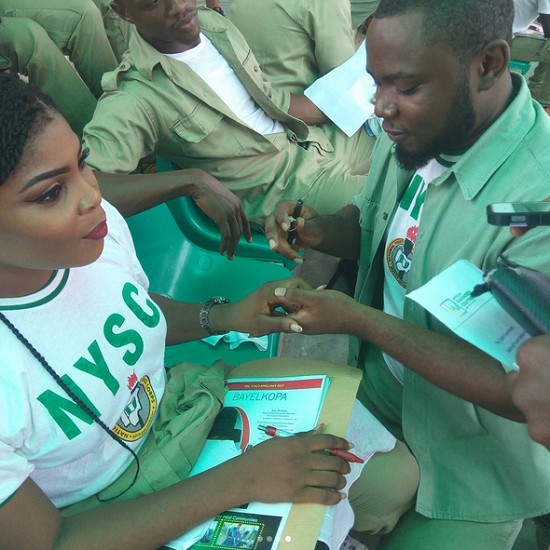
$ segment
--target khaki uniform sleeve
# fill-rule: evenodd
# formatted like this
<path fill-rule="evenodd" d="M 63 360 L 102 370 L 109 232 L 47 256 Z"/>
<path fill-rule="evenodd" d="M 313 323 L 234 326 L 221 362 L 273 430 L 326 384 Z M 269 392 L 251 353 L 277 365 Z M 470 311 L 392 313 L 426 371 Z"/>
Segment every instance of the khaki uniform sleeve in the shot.
<path fill-rule="evenodd" d="M 98 103 L 91 122 L 84 128 L 83 146 L 89 149 L 90 153 L 86 163 L 95 170 L 110 173 L 130 173 L 136 169 L 141 158 L 156 151 L 157 133 L 152 109 L 129 94 L 119 91 L 105 93 Z"/>
<path fill-rule="evenodd" d="M 325 74 L 334 68 L 340 65 L 352 56 L 355 51 L 349 3 L 347 0 L 317 0 L 311 3 L 305 15 L 304 25 L 309 35 L 314 39 L 314 55 L 321 75 Z"/>

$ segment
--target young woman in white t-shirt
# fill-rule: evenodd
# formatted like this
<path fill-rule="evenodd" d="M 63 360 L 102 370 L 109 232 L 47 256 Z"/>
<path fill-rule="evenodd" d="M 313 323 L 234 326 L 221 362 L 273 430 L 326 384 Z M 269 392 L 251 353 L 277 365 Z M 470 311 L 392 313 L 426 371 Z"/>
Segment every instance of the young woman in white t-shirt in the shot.
<path fill-rule="evenodd" d="M 2 74 L 0 78 L 0 350 L 0 393 L 4 401 L 0 424 L 0 548 L 154 549 L 226 509 L 249 501 L 339 503 L 350 466 L 339 458 L 316 452 L 328 448 L 349 448 L 346 439 L 313 432 L 289 438 L 273 438 L 222 465 L 148 495 L 105 505 L 65 518 L 58 508 L 102 490 L 128 466 L 139 450 L 132 438 L 118 436 L 139 412 L 135 406 L 138 386 L 145 388 L 151 410 L 136 438 L 145 439 L 165 390 L 162 366 L 163 345 L 206 337 L 207 329 L 250 331 L 257 334 L 291 330 L 289 318 L 269 315 L 273 290 L 261 289 L 236 304 L 219 304 L 205 312 L 204 304 L 186 304 L 146 294 L 146 278 L 137 262 L 125 223 L 111 206 L 102 202 L 96 179 L 87 165 L 78 139 L 48 99 L 16 77 Z"/>

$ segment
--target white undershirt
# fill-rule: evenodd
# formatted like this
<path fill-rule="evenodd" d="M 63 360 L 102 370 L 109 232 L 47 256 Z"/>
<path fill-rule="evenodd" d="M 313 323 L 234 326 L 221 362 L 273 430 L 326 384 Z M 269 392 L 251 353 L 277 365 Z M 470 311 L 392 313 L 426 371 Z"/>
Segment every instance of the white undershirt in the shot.
<path fill-rule="evenodd" d="M 384 259 L 384 312 L 395 317 L 403 319 L 404 307 L 409 273 L 412 265 L 417 235 L 428 185 L 443 173 L 448 167 L 439 163 L 436 159 L 432 159 L 427 165 L 417 170 L 397 207 L 386 232 L 386 241 Z M 382 353 L 389 369 L 400 382 L 404 382 L 404 364 L 384 352 Z"/>
<path fill-rule="evenodd" d="M 284 128 L 281 123 L 270 118 L 254 101 L 233 70 L 209 39 L 201 32 L 200 42 L 196 47 L 179 53 L 165 54 L 166 56 L 186 64 L 215 92 L 235 115 L 248 126 L 260 134 L 265 135 L 283 132 Z"/>

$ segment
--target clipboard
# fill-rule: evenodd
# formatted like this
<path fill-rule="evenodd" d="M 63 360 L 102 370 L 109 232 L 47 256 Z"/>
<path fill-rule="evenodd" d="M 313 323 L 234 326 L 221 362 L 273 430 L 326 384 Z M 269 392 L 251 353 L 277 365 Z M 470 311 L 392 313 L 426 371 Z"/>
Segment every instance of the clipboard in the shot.
<path fill-rule="evenodd" d="M 228 379 L 241 377 L 274 376 L 289 376 L 317 374 L 326 374 L 331 380 L 319 417 L 319 422 L 325 424 L 325 432 L 344 437 L 350 417 L 355 397 L 362 375 L 361 370 L 356 368 L 324 361 L 302 358 L 280 357 L 273 358 L 251 361 L 235 367 L 228 376 Z M 306 503 L 308 504 L 294 504 L 289 515 L 278 550 L 313 550 L 317 541 L 326 509 L 324 505 Z"/>

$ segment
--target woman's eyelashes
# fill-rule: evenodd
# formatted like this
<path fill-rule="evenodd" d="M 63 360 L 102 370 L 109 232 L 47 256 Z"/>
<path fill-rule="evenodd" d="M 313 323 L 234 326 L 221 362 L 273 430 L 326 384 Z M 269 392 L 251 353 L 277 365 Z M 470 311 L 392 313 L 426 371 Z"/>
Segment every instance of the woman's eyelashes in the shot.
<path fill-rule="evenodd" d="M 57 201 L 63 189 L 63 185 L 60 183 L 56 183 L 50 187 L 47 191 L 39 196 L 34 202 L 42 204 L 44 203 L 53 202 Z"/>
<path fill-rule="evenodd" d="M 82 150 L 79 159 L 79 168 L 82 169 L 86 166 L 85 162 L 88 157 L 90 153 L 90 150 L 87 148 Z"/>

